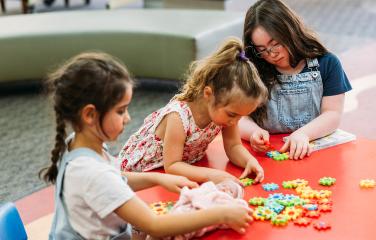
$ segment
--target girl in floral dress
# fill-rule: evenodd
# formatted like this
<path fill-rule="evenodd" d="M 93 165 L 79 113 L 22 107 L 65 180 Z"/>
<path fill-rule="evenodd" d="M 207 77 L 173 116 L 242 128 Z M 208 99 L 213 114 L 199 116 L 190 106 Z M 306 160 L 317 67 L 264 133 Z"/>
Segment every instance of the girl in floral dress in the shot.
<path fill-rule="evenodd" d="M 245 177 L 254 171 L 256 175 L 255 182 L 261 182 L 264 177 L 263 169 L 258 162 L 246 149 L 242 144 L 237 126 L 240 118 L 248 115 L 264 102 L 267 96 L 267 90 L 261 80 L 254 66 L 245 56 L 243 45 L 239 39 L 231 38 L 226 41 L 215 53 L 204 59 L 192 63 L 187 80 L 180 93 L 173 97 L 166 106 L 154 112 L 147 117 L 139 130 L 127 141 L 119 154 L 122 170 L 129 171 L 148 171 L 163 166 L 166 173 L 185 176 L 194 181 L 199 182 L 211 181 L 218 183 L 229 178 L 238 181 L 233 175 L 221 170 L 191 165 L 202 159 L 209 144 L 218 134 L 222 133 L 224 148 L 227 156 L 232 163 L 244 169 L 240 177 Z"/>

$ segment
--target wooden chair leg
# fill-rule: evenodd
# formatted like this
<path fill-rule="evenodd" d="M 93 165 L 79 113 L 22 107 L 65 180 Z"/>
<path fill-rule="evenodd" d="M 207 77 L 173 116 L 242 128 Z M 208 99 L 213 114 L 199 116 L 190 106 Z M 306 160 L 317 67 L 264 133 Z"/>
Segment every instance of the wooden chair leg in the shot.
<path fill-rule="evenodd" d="M 6 0 L 0 0 L 1 4 L 2 13 L 3 11 L 5 13 L 6 12 L 5 1 Z"/>
<path fill-rule="evenodd" d="M 24 14 L 28 13 L 28 0 L 22 0 L 22 11 Z"/>

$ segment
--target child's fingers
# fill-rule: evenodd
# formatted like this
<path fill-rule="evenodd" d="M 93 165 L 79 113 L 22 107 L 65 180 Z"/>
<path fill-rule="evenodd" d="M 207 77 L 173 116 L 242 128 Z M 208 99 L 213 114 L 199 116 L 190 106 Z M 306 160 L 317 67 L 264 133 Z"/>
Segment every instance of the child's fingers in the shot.
<path fill-rule="evenodd" d="M 262 132 L 261 135 L 264 142 L 265 144 L 266 142 L 269 143 L 269 139 L 270 137 L 268 132 L 266 131 L 264 132 Z"/>
<path fill-rule="evenodd" d="M 248 175 L 248 171 L 249 170 L 245 169 L 244 170 L 242 173 L 239 178 L 241 179 L 247 177 Z"/>
<path fill-rule="evenodd" d="M 290 146 L 290 151 L 289 153 L 290 159 L 294 159 L 294 155 L 296 150 L 296 142 L 292 141 L 291 140 L 290 144 L 289 148 Z"/>
<path fill-rule="evenodd" d="M 308 143 L 308 147 L 307 156 L 310 156 L 313 150 L 312 146 L 309 144 Z"/>
<path fill-rule="evenodd" d="M 308 147 L 310 147 L 306 144 L 304 144 L 302 150 L 301 154 L 300 155 L 300 159 L 302 159 L 306 156 L 308 152 Z"/>
<path fill-rule="evenodd" d="M 286 152 L 290 144 L 290 140 L 288 139 L 280 149 L 280 152 Z"/>
<path fill-rule="evenodd" d="M 298 160 L 303 148 L 303 144 L 302 142 L 298 142 L 296 145 L 294 156 L 294 160 Z"/>
<path fill-rule="evenodd" d="M 258 172 L 255 179 L 255 182 L 259 182 L 258 183 L 263 181 L 264 177 L 264 173 L 262 172 Z"/>
<path fill-rule="evenodd" d="M 264 140 L 262 136 L 263 135 L 257 135 L 254 139 L 255 143 L 261 145 L 265 144 L 264 143 Z"/>
<path fill-rule="evenodd" d="M 198 183 L 191 181 L 189 181 L 184 185 L 190 188 L 195 188 L 199 187 Z"/>

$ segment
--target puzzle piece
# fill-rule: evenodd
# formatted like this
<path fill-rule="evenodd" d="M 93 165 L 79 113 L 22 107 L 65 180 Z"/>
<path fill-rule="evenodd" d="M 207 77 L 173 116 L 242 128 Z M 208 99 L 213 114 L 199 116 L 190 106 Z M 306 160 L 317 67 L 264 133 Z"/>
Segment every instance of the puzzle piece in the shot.
<path fill-rule="evenodd" d="M 306 217 L 300 217 L 302 218 L 298 218 L 294 220 L 294 224 L 300 226 L 308 226 L 312 221 L 312 220 Z"/>
<path fill-rule="evenodd" d="M 287 225 L 288 221 L 288 217 L 284 215 L 280 214 L 278 215 L 277 215 L 273 217 L 272 216 L 271 222 L 273 225 L 278 226 L 283 226 Z"/>
<path fill-rule="evenodd" d="M 326 230 L 331 229 L 330 223 L 329 225 L 327 222 L 320 221 L 315 223 L 314 222 L 313 226 L 315 229 L 320 231 L 321 230 Z"/>
<path fill-rule="evenodd" d="M 271 191 L 278 190 L 279 188 L 278 184 L 274 183 L 265 183 L 267 184 L 262 184 L 263 189 L 266 191 Z"/>
<path fill-rule="evenodd" d="M 149 204 L 149 206 L 152 210 L 152 211 L 158 215 L 163 215 L 169 212 L 172 208 L 175 202 L 170 201 L 166 202 L 165 202 L 159 201 L 161 202 L 156 202 Z"/>
<path fill-rule="evenodd" d="M 272 151 L 268 151 L 266 154 L 268 157 L 273 159 L 277 161 L 281 161 L 289 159 L 289 154 L 287 152 L 283 153 L 278 152 L 280 151 L 275 151 L 276 150 Z"/>
<path fill-rule="evenodd" d="M 261 197 L 255 197 L 250 199 L 248 200 L 250 201 L 248 201 L 250 205 L 259 206 L 264 205 L 266 199 Z"/>
<path fill-rule="evenodd" d="M 240 179 L 240 183 L 241 181 L 243 185 L 245 187 L 252 185 L 254 182 L 254 180 L 249 178 L 244 178 Z"/>
<path fill-rule="evenodd" d="M 371 179 L 364 179 L 362 180 L 361 180 L 359 184 L 361 188 L 374 188 L 376 185 L 376 184 L 375 180 Z"/>
<path fill-rule="evenodd" d="M 325 186 L 332 186 L 336 181 L 336 179 L 331 177 L 322 177 L 324 178 L 320 178 L 319 183 L 320 185 Z"/>

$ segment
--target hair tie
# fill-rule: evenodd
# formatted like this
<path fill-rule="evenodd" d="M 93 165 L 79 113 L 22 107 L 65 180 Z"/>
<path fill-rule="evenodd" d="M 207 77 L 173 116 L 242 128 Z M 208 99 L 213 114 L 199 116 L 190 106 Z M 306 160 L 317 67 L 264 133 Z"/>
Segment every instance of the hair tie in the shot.
<path fill-rule="evenodd" d="M 240 60 L 241 58 L 242 61 L 246 61 L 246 62 L 250 60 L 248 59 L 250 58 L 246 57 L 245 52 L 243 49 L 239 54 L 238 56 Z"/>

